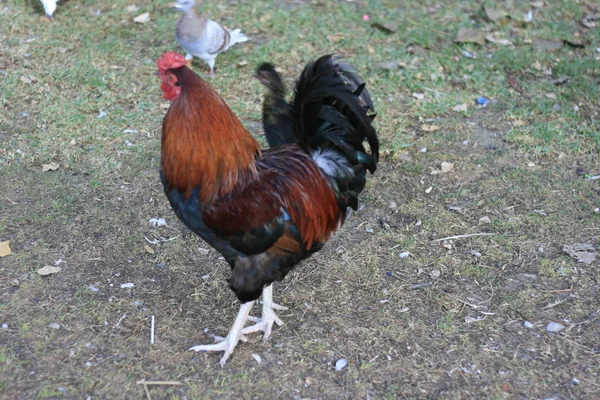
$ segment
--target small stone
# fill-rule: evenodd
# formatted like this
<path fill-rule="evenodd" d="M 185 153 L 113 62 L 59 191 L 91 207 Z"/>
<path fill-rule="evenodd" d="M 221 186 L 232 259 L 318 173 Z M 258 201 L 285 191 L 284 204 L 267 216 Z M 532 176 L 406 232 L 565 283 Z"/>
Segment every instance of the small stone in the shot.
<path fill-rule="evenodd" d="M 252 358 L 259 364 L 262 362 L 262 358 L 257 354 L 251 354 Z"/>
<path fill-rule="evenodd" d="M 410 254 L 409 251 L 404 251 L 399 253 L 399 257 L 402 259 L 404 259 L 408 258 Z"/>
<path fill-rule="evenodd" d="M 374 232 L 372 228 L 367 228 L 364 230 L 368 233 L 372 233 Z"/>
<path fill-rule="evenodd" d="M 557 103 L 558 104 L 554 104 L 552 109 L 556 112 L 561 110 L 561 106 Z"/>
<path fill-rule="evenodd" d="M 580 381 L 580 380 L 574 377 L 571 382 L 574 385 L 579 385 Z"/>
<path fill-rule="evenodd" d="M 202 279 L 206 281 L 207 280 L 210 278 L 210 274 L 204 274 L 206 275 L 202 275 L 201 278 Z"/>
<path fill-rule="evenodd" d="M 546 327 L 546 331 L 551 332 L 558 332 L 562 331 L 565 327 L 564 325 L 554 322 L 551 321 Z"/>
<path fill-rule="evenodd" d="M 94 292 L 98 292 L 99 290 L 99 288 L 98 288 L 92 284 L 90 284 L 89 286 L 88 284 L 88 289 Z"/>
<path fill-rule="evenodd" d="M 482 105 L 484 108 L 487 105 L 488 101 L 485 97 L 481 96 L 476 99 L 477 104 Z"/>
<path fill-rule="evenodd" d="M 55 329 L 60 329 L 61 327 L 61 325 L 60 324 L 55 322 L 55 323 L 50 324 L 49 327 Z"/>
<path fill-rule="evenodd" d="M 523 325 L 525 325 L 523 326 L 529 329 L 533 328 L 534 325 L 529 321 L 524 321 Z"/>
<path fill-rule="evenodd" d="M 8 327 L 8 324 L 4 323 L 1 325 L 2 329 L 8 329 L 9 325 Z"/>
<path fill-rule="evenodd" d="M 125 283 L 120 286 L 122 288 L 133 288 L 135 285 L 133 283 L 129 282 L 130 283 Z"/>
<path fill-rule="evenodd" d="M 340 371 L 346 367 L 348 363 L 346 359 L 340 359 L 336 361 L 335 368 L 336 371 Z"/>
<path fill-rule="evenodd" d="M 490 224 L 491 222 L 491 220 L 489 216 L 484 216 L 479 219 L 479 223 L 486 224 Z"/>

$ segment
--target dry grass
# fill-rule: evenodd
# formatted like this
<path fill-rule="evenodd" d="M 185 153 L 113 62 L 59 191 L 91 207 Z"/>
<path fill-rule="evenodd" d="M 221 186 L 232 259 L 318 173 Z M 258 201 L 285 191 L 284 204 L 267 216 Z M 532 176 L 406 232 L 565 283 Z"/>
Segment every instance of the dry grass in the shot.
<path fill-rule="evenodd" d="M 583 2 L 564 1 L 542 7 L 528 28 L 512 22 L 498 28 L 516 43 L 514 48 L 452 44 L 458 25 L 485 24 L 479 2 L 426 2 L 418 6 L 374 1 L 338 2 L 264 1 L 206 5 L 206 10 L 253 36 L 252 46 L 239 46 L 219 58 L 213 84 L 253 133 L 260 135 L 261 86 L 250 78 L 253 66 L 266 59 L 279 64 L 287 77 L 296 77 L 305 61 L 327 51 L 344 54 L 363 71 L 378 109 L 377 121 L 386 154 L 362 198 L 364 205 L 322 251 L 302 265 L 275 289 L 276 300 L 290 309 L 279 316 L 286 322 L 265 346 L 257 335 L 240 345 L 225 368 L 218 367 L 217 355 L 189 353 L 187 348 L 226 333 L 239 305 L 225 283 L 229 268 L 218 254 L 178 223 L 166 201 L 157 175 L 160 123 L 164 112 L 152 61 L 164 50 L 176 49 L 172 31 L 177 16 L 164 4 L 141 5 L 137 13 L 127 13 L 125 1 L 61 2 L 54 23 L 38 23 L 38 3 L 12 0 L 0 12 L 0 241 L 10 240 L 13 254 L 0 260 L 0 323 L 9 327 L 0 331 L 0 390 L 6 398 L 223 398 L 562 398 L 595 399 L 600 388 L 598 260 L 587 266 L 562 253 L 564 244 L 589 243 L 599 248 L 599 181 L 584 178 L 600 173 L 597 121 L 598 76 L 595 48 L 599 46 L 599 29 L 582 29 L 578 21 L 591 8 Z M 564 47 L 554 52 L 532 50 L 526 39 L 545 37 L 569 38 L 576 30 L 590 43 L 583 48 Z M 391 35 L 373 29 L 360 19 L 366 12 L 375 20 L 397 20 L 401 27 Z M 567 85 L 553 86 L 532 64 L 572 77 Z M 42 279 L 35 270 L 62 260 L 62 272 Z M 505 68 L 520 81 L 526 92 L 523 96 L 506 83 Z M 407 67 L 383 72 L 376 63 L 398 59 Z M 131 16 L 149 10 L 153 21 L 146 25 L 132 24 Z M 474 108 L 472 99 L 483 94 L 493 101 L 484 109 Z M 565 325 L 564 331 L 549 334 L 545 328 L 550 320 Z M 166 227 L 153 228 L 147 221 L 154 216 L 167 219 Z M 149 345 L 151 315 L 156 316 L 156 343 Z M 57 171 L 41 173 L 41 165 L 51 161 L 61 164 Z M 434 173 L 443 161 L 455 163 L 450 173 Z M 410 43 L 425 48 L 424 55 L 406 52 Z M 453 105 L 468 102 L 467 113 L 452 112 Z M 340 357 L 349 361 L 341 373 L 333 367 Z M 462 57 L 463 50 L 481 54 L 476 60 Z M 149 385 L 147 381 L 179 382 L 183 385 Z M 426 93 L 425 101 L 416 101 L 411 93 Z M 426 133 L 423 125 L 436 125 L 441 129 Z M 100 109 L 108 114 L 97 120 Z"/>

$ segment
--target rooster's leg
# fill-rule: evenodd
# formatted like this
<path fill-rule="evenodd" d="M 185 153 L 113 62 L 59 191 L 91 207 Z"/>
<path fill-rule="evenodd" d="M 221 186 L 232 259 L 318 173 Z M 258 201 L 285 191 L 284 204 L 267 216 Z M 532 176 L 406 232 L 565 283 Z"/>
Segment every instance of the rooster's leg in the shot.
<path fill-rule="evenodd" d="M 223 351 L 224 353 L 220 361 L 222 368 L 240 340 L 244 340 L 243 328 L 248 318 L 251 309 L 255 301 L 245 303 L 241 304 L 239 312 L 232 327 L 231 328 L 226 338 L 218 343 L 207 345 L 199 345 L 188 349 L 196 352 L 203 351 Z"/>
<path fill-rule="evenodd" d="M 286 310 L 288 308 L 274 303 L 272 298 L 273 288 L 272 284 L 263 289 L 262 295 L 263 299 L 262 318 L 250 317 L 248 318 L 257 323 L 242 330 L 242 334 L 246 334 L 258 331 L 264 331 L 263 342 L 266 342 L 269 338 L 271 334 L 273 324 L 275 323 L 279 326 L 283 325 L 282 320 L 275 314 L 274 310 Z"/>

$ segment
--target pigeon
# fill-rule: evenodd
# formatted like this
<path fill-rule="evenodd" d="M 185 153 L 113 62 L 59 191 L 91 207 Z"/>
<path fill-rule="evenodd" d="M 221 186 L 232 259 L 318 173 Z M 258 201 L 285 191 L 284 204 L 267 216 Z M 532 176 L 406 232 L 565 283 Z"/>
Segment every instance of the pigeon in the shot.
<path fill-rule="evenodd" d="M 190 64 L 194 56 L 201 59 L 209 65 L 210 69 L 210 76 L 214 76 L 214 70 L 215 60 L 218 54 L 227 50 L 234 44 L 247 41 L 248 37 L 242 33 L 239 29 L 230 30 L 221 26 L 216 22 L 198 14 L 194 6 L 195 4 L 194 0 L 177 0 L 175 8 L 184 12 L 176 27 L 176 37 L 179 44 L 186 52 L 185 60 Z"/>
<path fill-rule="evenodd" d="M 53 14 L 57 7 L 57 4 L 58 0 L 40 0 L 44 8 L 46 16 L 49 18 L 51 18 Z"/>

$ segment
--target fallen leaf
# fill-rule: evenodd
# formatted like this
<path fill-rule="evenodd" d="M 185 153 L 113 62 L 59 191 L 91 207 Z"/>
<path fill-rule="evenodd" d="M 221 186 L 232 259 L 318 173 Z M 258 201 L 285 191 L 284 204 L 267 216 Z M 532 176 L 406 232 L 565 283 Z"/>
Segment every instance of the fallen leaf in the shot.
<path fill-rule="evenodd" d="M 490 224 L 491 222 L 491 220 L 489 216 L 484 216 L 480 218 L 479 219 L 479 223 L 482 224 Z"/>
<path fill-rule="evenodd" d="M 484 317 L 481 316 L 475 317 L 466 316 L 464 319 L 465 321 L 465 323 L 469 324 L 477 322 L 484 320 Z"/>
<path fill-rule="evenodd" d="M 550 99 L 557 99 L 557 95 L 553 93 L 546 93 L 545 96 L 546 97 Z"/>
<path fill-rule="evenodd" d="M 497 22 L 507 17 L 508 13 L 502 10 L 486 7 L 484 7 L 484 10 L 488 19 L 493 22 Z"/>
<path fill-rule="evenodd" d="M 535 39 L 533 42 L 533 46 L 535 49 L 542 50 L 553 50 L 561 48 L 563 45 L 563 41 L 554 40 L 548 39 Z"/>
<path fill-rule="evenodd" d="M 571 39 L 567 39 L 566 38 L 565 43 L 572 47 L 579 48 L 584 48 L 588 43 L 581 38 L 573 38 Z"/>
<path fill-rule="evenodd" d="M 453 168 L 455 163 L 443 162 L 441 164 L 441 171 L 442 173 L 446 173 L 450 172 Z"/>
<path fill-rule="evenodd" d="M 11 250 L 10 245 L 10 241 L 3 241 L 5 242 L 0 242 L 0 257 L 4 257 L 10 255 L 12 251 Z"/>
<path fill-rule="evenodd" d="M 421 130 L 425 132 L 434 132 L 440 130 L 438 129 L 442 129 L 440 127 L 436 125 L 431 125 L 425 124 L 421 126 Z"/>
<path fill-rule="evenodd" d="M 133 21 L 137 23 L 146 23 L 150 21 L 150 13 L 146 12 L 146 13 L 141 14 L 134 18 Z"/>
<path fill-rule="evenodd" d="M 391 71 L 397 69 L 401 66 L 400 62 L 397 60 L 392 60 L 390 61 L 386 61 L 377 63 L 376 66 L 378 69 L 387 70 Z"/>
<path fill-rule="evenodd" d="M 541 64 L 537 61 L 535 61 L 532 65 L 532 67 L 538 71 L 540 71 L 542 68 Z"/>
<path fill-rule="evenodd" d="M 494 37 L 494 36 L 490 34 L 485 36 L 485 39 L 490 42 L 496 44 L 504 46 L 512 46 L 513 44 L 510 40 L 506 39 L 499 39 Z"/>
<path fill-rule="evenodd" d="M 372 46 L 368 45 L 367 46 L 367 51 L 369 54 L 373 54 L 375 53 L 375 49 Z"/>
<path fill-rule="evenodd" d="M 385 22 L 383 23 L 373 23 L 372 26 L 373 27 L 382 31 L 389 34 L 393 33 L 397 31 L 400 25 L 396 22 Z"/>
<path fill-rule="evenodd" d="M 522 119 L 517 119 L 513 121 L 512 120 L 511 124 L 516 127 L 522 126 L 526 126 L 528 125 L 527 121 L 526 121 Z"/>
<path fill-rule="evenodd" d="M 243 67 L 247 65 L 248 63 L 249 62 L 245 60 L 241 60 L 243 61 L 240 61 L 236 64 L 238 68 L 239 67 Z"/>
<path fill-rule="evenodd" d="M 57 170 L 60 166 L 58 163 L 52 162 L 51 163 L 45 164 L 42 165 L 42 171 L 45 172 L 49 171 L 53 171 Z"/>
<path fill-rule="evenodd" d="M 592 28 L 596 27 L 596 23 L 590 20 L 586 19 L 582 19 L 581 22 L 582 25 L 588 28 Z"/>
<path fill-rule="evenodd" d="M 536 8 L 540 8 L 544 6 L 545 2 L 540 0 L 536 1 L 533 1 L 530 3 L 532 7 Z"/>
<path fill-rule="evenodd" d="M 468 108 L 468 105 L 465 103 L 461 104 L 460 104 L 453 107 L 453 111 L 460 112 L 466 112 Z"/>
<path fill-rule="evenodd" d="M 259 22 L 261 23 L 263 23 L 265 22 L 271 18 L 271 15 L 272 14 L 268 13 L 263 15 L 259 18 Z"/>
<path fill-rule="evenodd" d="M 146 244 L 145 246 L 144 244 L 144 248 L 147 253 L 151 254 L 155 254 L 154 248 L 153 250 L 149 245 Z"/>
<path fill-rule="evenodd" d="M 417 55 L 422 56 L 426 55 L 427 53 L 425 49 L 423 47 L 416 45 L 412 44 L 414 45 L 410 45 L 407 49 L 407 52 Z"/>
<path fill-rule="evenodd" d="M 595 250 L 594 246 L 590 244 L 585 244 L 577 243 L 579 244 L 568 245 L 564 245 L 563 250 L 566 253 L 570 256 L 574 258 L 578 261 L 586 264 L 590 264 L 594 261 L 596 257 Z"/>
<path fill-rule="evenodd" d="M 45 276 L 53 274 L 60 272 L 62 268 L 61 267 L 57 267 L 47 265 L 37 270 L 37 273 L 42 276 Z"/>
<path fill-rule="evenodd" d="M 461 27 L 458 31 L 456 38 L 454 41 L 460 43 L 467 43 L 467 42 L 480 44 L 481 45 L 485 44 L 485 33 L 480 30 L 469 28 Z"/>
<path fill-rule="evenodd" d="M 433 187 L 431 186 L 425 190 L 425 193 L 428 194 L 432 191 Z"/>
<path fill-rule="evenodd" d="M 424 100 L 425 96 L 425 94 L 423 93 L 412 93 L 412 97 L 418 100 Z"/>
<path fill-rule="evenodd" d="M 551 79 L 550 78 L 549 83 L 556 85 L 560 85 L 568 82 L 569 78 L 569 76 L 562 76 L 560 77 L 555 79 Z"/>
<path fill-rule="evenodd" d="M 509 75 L 508 70 L 506 73 L 506 77 L 508 82 L 510 86 L 518 92 L 522 94 L 523 92 L 523 90 L 519 82 L 517 81 Z"/>
<path fill-rule="evenodd" d="M 328 36 L 327 38 L 332 42 L 335 43 L 337 43 L 344 39 L 344 35 L 341 33 L 336 33 L 336 34 Z"/>
<path fill-rule="evenodd" d="M 126 7 L 126 10 L 129 12 L 134 12 L 138 10 L 138 8 L 135 4 L 131 4 Z"/>

